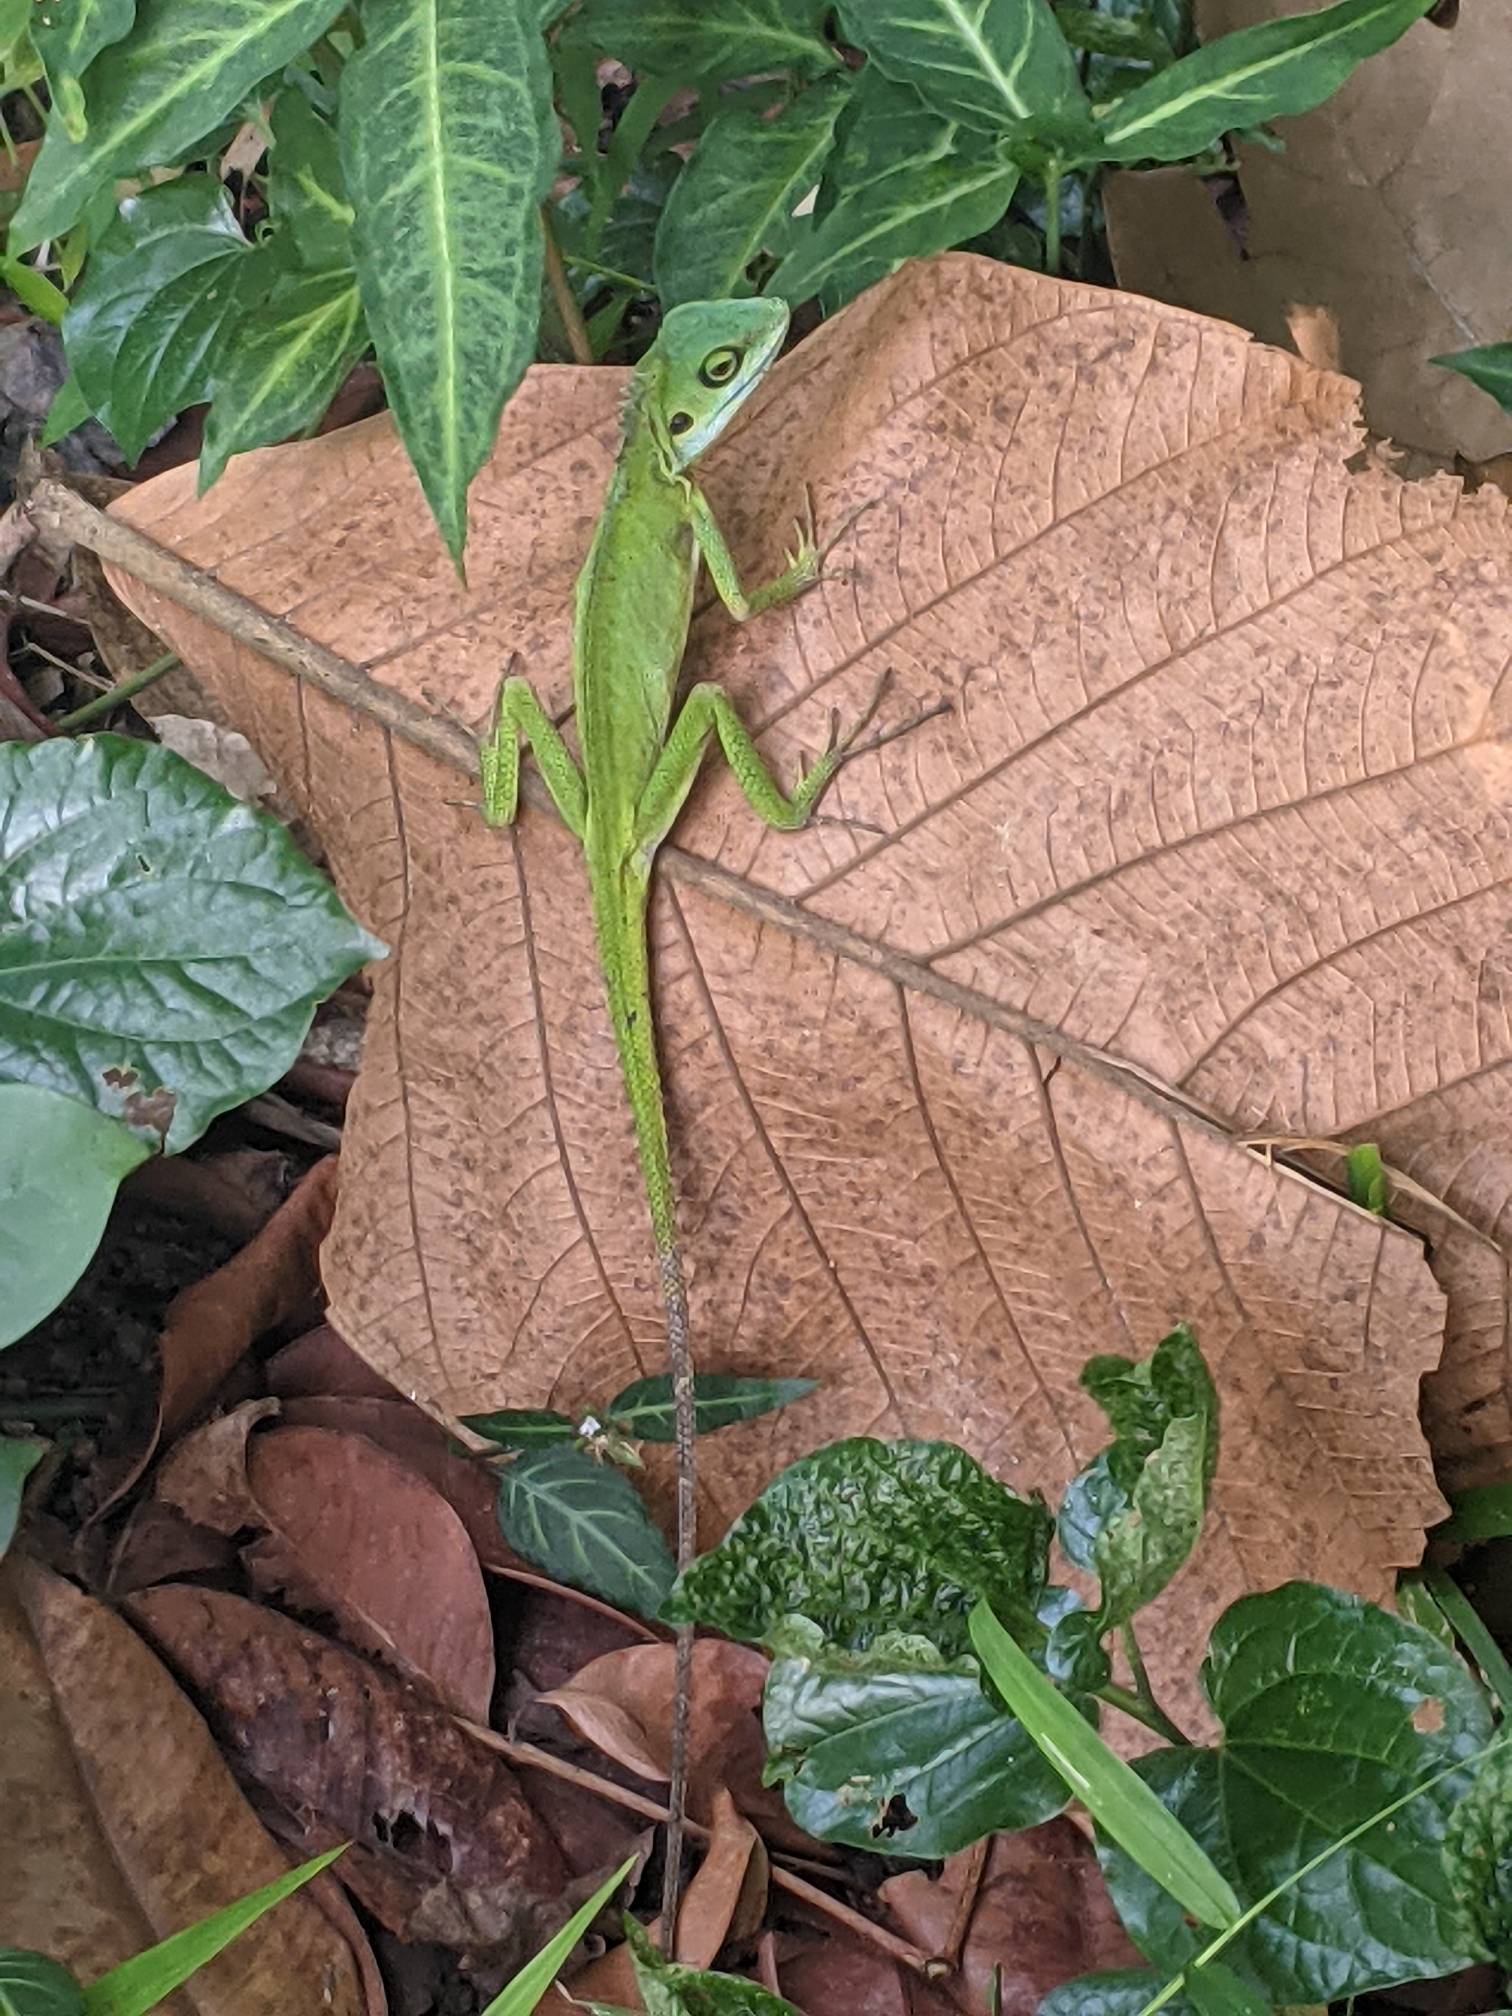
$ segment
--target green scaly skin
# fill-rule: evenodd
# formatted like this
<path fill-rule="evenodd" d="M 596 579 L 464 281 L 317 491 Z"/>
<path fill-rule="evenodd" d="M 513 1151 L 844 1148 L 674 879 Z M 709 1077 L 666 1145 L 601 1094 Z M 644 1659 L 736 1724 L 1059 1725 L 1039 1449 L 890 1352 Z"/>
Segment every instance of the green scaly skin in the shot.
<path fill-rule="evenodd" d="M 806 824 L 864 722 L 828 749 L 786 795 L 769 772 L 726 694 L 713 683 L 694 686 L 671 719 L 701 561 L 731 615 L 741 621 L 796 597 L 820 578 L 821 554 L 806 523 L 783 573 L 753 592 L 743 592 L 732 555 L 687 467 L 719 435 L 778 355 L 789 317 L 781 301 L 749 300 L 676 307 L 634 373 L 626 404 L 621 447 L 591 548 L 577 584 L 574 637 L 574 701 L 581 770 L 524 678 L 506 677 L 500 687 L 494 728 L 481 747 L 484 816 L 492 826 L 511 823 L 516 814 L 521 738 L 528 743 L 561 817 L 583 847 L 604 985 L 630 1109 L 660 1269 L 676 1410 L 678 1561 L 684 1567 L 696 1553 L 693 1364 L 650 992 L 646 921 L 653 857 L 675 822 L 714 735 L 753 810 L 774 829 L 795 830 Z M 663 1920 L 668 1951 L 677 1902 L 692 1636 L 680 1630 Z"/>

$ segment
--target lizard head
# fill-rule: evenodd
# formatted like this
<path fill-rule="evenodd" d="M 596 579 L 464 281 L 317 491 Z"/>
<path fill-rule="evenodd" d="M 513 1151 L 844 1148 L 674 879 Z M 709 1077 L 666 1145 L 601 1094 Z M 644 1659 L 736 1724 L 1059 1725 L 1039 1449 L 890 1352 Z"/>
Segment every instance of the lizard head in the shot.
<path fill-rule="evenodd" d="M 718 434 L 758 382 L 781 348 L 790 315 L 782 300 L 767 298 L 705 303 L 690 302 L 671 309 L 662 322 L 656 346 L 661 366 L 659 405 L 677 468 L 689 465 Z"/>

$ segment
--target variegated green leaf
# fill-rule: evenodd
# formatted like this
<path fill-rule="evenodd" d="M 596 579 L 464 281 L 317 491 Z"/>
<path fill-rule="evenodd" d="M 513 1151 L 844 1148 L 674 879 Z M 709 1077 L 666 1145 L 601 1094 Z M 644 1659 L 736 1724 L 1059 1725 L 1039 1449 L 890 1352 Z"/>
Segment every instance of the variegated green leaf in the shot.
<path fill-rule="evenodd" d="M 654 276 L 663 305 L 747 295 L 755 290 L 747 272 L 759 254 L 785 252 L 791 233 L 793 207 L 816 182 L 849 90 L 849 78 L 841 74 L 819 81 L 771 119 L 738 104 L 715 114 L 666 202 L 656 234 Z"/>
<path fill-rule="evenodd" d="M 173 163 L 224 119 L 256 83 L 286 63 L 318 36 L 340 10 L 341 0 L 141 0 L 134 27 L 123 41 L 99 52 L 80 82 L 89 117 L 87 135 L 74 139 L 61 121 L 51 123 L 31 171 L 24 196 L 11 227 L 10 250 L 18 253 L 63 232 L 78 217 L 93 194 L 117 177 L 142 168 Z"/>
<path fill-rule="evenodd" d="M 301 432 L 319 420 L 367 341 L 355 275 L 348 265 L 313 274 L 285 268 L 271 252 L 254 254 L 260 270 L 274 276 L 271 288 L 249 287 L 247 310 L 233 327 L 216 365 L 213 403 L 205 427 L 198 477 L 201 493 L 218 478 L 230 456 Z"/>
<path fill-rule="evenodd" d="M 560 144 L 537 0 L 371 0 L 364 13 L 367 40 L 343 73 L 340 125 L 347 190 L 355 211 L 354 245 L 363 305 L 399 430 L 446 543 L 460 567 L 465 542 L 467 489 L 492 447 L 501 411 L 532 357 L 538 326 L 543 253 L 539 208 L 557 167 Z"/>
<path fill-rule="evenodd" d="M 298 263 L 315 272 L 351 263 L 352 207 L 346 196 L 335 129 L 317 113 L 300 91 L 290 88 L 280 94 L 271 117 L 272 146 L 269 159 L 268 198 L 271 217 Z"/>
<path fill-rule="evenodd" d="M 1363 59 L 1395 42 L 1430 6 L 1433 0 L 1339 0 L 1334 7 L 1266 22 L 1219 38 L 1184 57 L 1123 98 L 1102 117 L 1089 158 L 1108 162 L 1177 161 L 1203 152 L 1227 132 L 1306 112 L 1330 97 Z"/>
<path fill-rule="evenodd" d="M 46 75 L 54 113 L 72 140 L 82 141 L 88 132 L 87 107 L 80 80 L 89 63 L 102 50 L 120 41 L 133 25 L 137 0 L 43 0 L 29 8 L 32 42 Z"/>
<path fill-rule="evenodd" d="M 841 19 L 848 39 L 864 49 L 887 76 L 914 87 L 934 110 L 993 136 L 1039 133 L 1060 124 L 1090 120 L 1074 57 L 1046 0 L 902 0 L 902 4 L 879 6 L 872 0 L 842 0 Z"/>

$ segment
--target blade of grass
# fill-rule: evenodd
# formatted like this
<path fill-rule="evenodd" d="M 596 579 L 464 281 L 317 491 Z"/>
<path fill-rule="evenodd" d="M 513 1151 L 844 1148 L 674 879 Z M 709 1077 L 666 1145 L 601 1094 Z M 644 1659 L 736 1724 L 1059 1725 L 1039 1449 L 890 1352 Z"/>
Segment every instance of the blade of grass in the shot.
<path fill-rule="evenodd" d="M 481 2016 L 530 2016 L 582 1935 L 635 1865 L 637 1857 L 632 1854 L 581 1907 L 544 1948 L 532 1958 L 483 2011 Z"/>
<path fill-rule="evenodd" d="M 1427 1567 L 1415 1577 L 1434 1600 L 1459 1638 L 1496 1699 L 1504 1716 L 1512 1715 L 1512 1666 L 1470 1600 L 1445 1570 Z"/>
<path fill-rule="evenodd" d="M 1017 1719 L 1101 1828 L 1139 1863 L 1185 1910 L 1209 1927 L 1227 1927 L 1238 1919 L 1242 1908 L 1230 1885 L 1201 1848 L 1149 1788 L 1106 1744 L 1075 1707 L 1037 1667 L 1000 1623 L 984 1599 L 976 1604 L 970 1619 L 972 1641 L 983 1666 Z"/>

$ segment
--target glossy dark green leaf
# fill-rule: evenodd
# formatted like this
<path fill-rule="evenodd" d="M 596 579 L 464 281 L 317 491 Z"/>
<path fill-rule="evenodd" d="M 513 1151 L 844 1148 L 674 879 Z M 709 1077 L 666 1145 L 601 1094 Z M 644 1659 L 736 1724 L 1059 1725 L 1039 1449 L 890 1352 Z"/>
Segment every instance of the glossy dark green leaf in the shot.
<path fill-rule="evenodd" d="M 315 40 L 340 10 L 342 0 L 141 0 L 130 35 L 96 55 L 81 80 L 89 127 L 83 139 L 71 138 L 61 120 L 50 123 L 11 229 L 10 250 L 20 253 L 72 226 L 95 192 L 131 171 L 179 162 L 193 144 L 212 132 L 255 86 Z"/>
<path fill-rule="evenodd" d="M 908 1631 L 927 1637 L 948 1656 L 968 1649 L 967 1613 L 982 1594 L 1009 1614 L 1030 1618 L 1044 1585 L 1050 1522 L 1040 1502 L 1019 1499 L 952 1443 L 854 1438 L 827 1445 L 781 1472 L 717 1545 L 685 1570 L 662 1613 L 668 1621 L 699 1622 L 738 1640 L 765 1641 L 790 1615 L 806 1616 L 842 1649 L 862 1649 L 886 1631 Z"/>
<path fill-rule="evenodd" d="M 0 743 L 0 875 L 7 884 L 7 913 L 0 925 L 0 1077 L 61 1091 L 130 1126 L 145 1140 L 175 1152 L 192 1142 L 217 1114 L 264 1090 L 293 1063 L 319 1002 L 381 948 L 347 913 L 335 893 L 275 820 L 233 799 L 224 789 L 167 749 L 113 734 L 35 744 Z"/>
<path fill-rule="evenodd" d="M 83 1990 L 70 1972 L 56 1961 L 40 1953 L 0 1947 L 0 2016 L 84 2016 Z"/>
<path fill-rule="evenodd" d="M 150 1154 L 150 1145 L 122 1125 L 63 1093 L 33 1084 L 0 1083 L 0 1347 L 18 1340 L 57 1307 L 78 1280 L 99 1244 L 121 1179 Z"/>
<path fill-rule="evenodd" d="M 1201 1680 L 1224 1732 L 1217 1748 L 1162 1751 L 1140 1760 L 1135 1769 L 1221 1866 L 1243 1898 L 1257 1902 L 1347 1835 L 1458 1759 L 1473 1756 L 1491 1735 L 1485 1695 L 1465 1665 L 1429 1633 L 1356 1598 L 1310 1584 L 1294 1583 L 1232 1605 L 1214 1629 Z M 1469 1773 L 1452 1773 L 1330 1855 L 1285 1892 L 1223 1951 L 1224 1962 L 1283 2006 L 1324 2002 L 1394 1982 L 1455 1972 L 1471 1959 L 1442 1852 L 1450 1817 L 1469 1785 Z M 1134 1940 L 1156 1965 L 1173 1972 L 1192 1958 L 1200 1943 L 1178 1908 L 1121 1850 L 1105 1842 L 1099 1850 L 1116 1905 Z"/>
<path fill-rule="evenodd" d="M 1210 1419 L 1188 1415 L 1171 1421 L 1159 1445 L 1142 1464 L 1126 1510 L 1106 1523 L 1093 1542 L 1093 1566 L 1101 1585 L 1100 1623 L 1106 1628 L 1121 1626 L 1162 1592 L 1191 1554 L 1201 1534 L 1206 1504 L 1204 1467 L 1211 1426 Z"/>
<path fill-rule="evenodd" d="M 1046 0 L 911 0 L 907 6 L 877 5 L 874 0 L 840 0 L 840 16 L 846 39 L 863 48 L 886 76 L 913 87 L 936 112 L 990 135 L 1048 132 L 1061 123 L 1090 124 L 1090 114 L 1073 55 Z"/>
<path fill-rule="evenodd" d="M 1471 1545 L 1490 1539 L 1512 1537 L 1512 1483 L 1468 1488 L 1450 1496 L 1451 1517 L 1434 1529 L 1434 1537 Z"/>
<path fill-rule="evenodd" d="M 1111 1661 L 1101 1641 L 1107 1627 L 1096 1613 L 1077 1609 L 1059 1618 L 1051 1629 L 1045 1650 L 1044 1664 L 1047 1674 L 1060 1686 L 1071 1691 L 1092 1694 L 1107 1684 L 1111 1676 Z"/>
<path fill-rule="evenodd" d="M 1147 2005 L 1164 1986 L 1164 1976 L 1152 1970 L 1131 1968 L 1082 1975 L 1060 1985 L 1039 2001 L 1035 2016 L 1141 2016 Z M 1163 2005 L 1165 2016 L 1197 2016 L 1192 2003 L 1179 1994 Z"/>
<path fill-rule="evenodd" d="M 838 64 L 837 54 L 823 33 L 830 0 L 585 0 L 562 35 L 565 45 L 585 45 L 620 60 L 641 75 L 713 82 L 781 70 L 805 74 Z"/>
<path fill-rule="evenodd" d="M 1189 1970 L 1184 1979 L 1186 1997 L 1201 2016 L 1271 2016 L 1271 2002 L 1219 1961 L 1214 1960 Z"/>
<path fill-rule="evenodd" d="M 984 1669 L 1006 1703 L 1082 1805 L 1174 1907 L 1203 1926 L 1225 1928 L 1240 1916 L 1240 1904 L 1229 1882 L 1185 1825 L 1169 1813 L 1130 1767 L 1103 1740 L 1004 1627 L 985 1601 L 972 1611 L 970 1635 Z"/>
<path fill-rule="evenodd" d="M 945 1660 L 926 1639 L 887 1633 L 865 1652 L 846 1652 L 829 1645 L 816 1626 L 795 1617 L 779 1628 L 762 1706 L 769 1753 L 768 1779 L 783 1783 L 787 1808 L 798 1825 L 815 1838 L 893 1856 L 942 1859 L 997 1829 L 1016 1830 L 1050 1818 L 1067 1804 L 1067 1788 L 1017 1722 L 984 1693 L 975 1659 Z"/>
<path fill-rule="evenodd" d="M 624 1921 L 638 1988 L 646 2016 L 802 2016 L 792 2005 L 751 1981 L 667 1962 L 635 1920 L 627 1916 Z"/>
<path fill-rule="evenodd" d="M 270 214 L 281 239 L 290 241 L 296 262 L 317 273 L 350 264 L 353 209 L 346 196 L 336 132 L 297 88 L 281 91 L 271 117 L 272 146 L 269 154 L 268 197 Z"/>
<path fill-rule="evenodd" d="M 664 308 L 686 301 L 745 296 L 755 290 L 748 271 L 759 255 L 785 252 L 791 235 L 793 207 L 816 183 L 850 87 L 848 76 L 840 72 L 813 85 L 772 119 L 737 104 L 715 114 L 668 198 L 655 240 L 654 277 Z"/>
<path fill-rule="evenodd" d="M 230 456 L 301 433 L 318 422 L 366 345 L 366 332 L 355 273 L 348 264 L 322 272 L 308 272 L 284 263 L 276 244 L 253 254 L 257 271 L 248 271 L 247 306 L 222 338 L 215 366 L 213 402 L 205 424 L 198 476 L 201 493 L 217 480 Z"/>
<path fill-rule="evenodd" d="M 535 1448 L 521 1455 L 501 1474 L 497 1509 L 500 1528 L 511 1547 L 555 1578 L 645 1617 L 655 1616 L 674 1581 L 675 1569 L 671 1553 L 633 1486 L 619 1470 L 603 1465 L 576 1448 Z"/>
<path fill-rule="evenodd" d="M 459 1417 L 461 1424 L 479 1435 L 503 1448 L 520 1450 L 572 1443 L 579 1439 L 579 1430 L 570 1418 L 550 1410 L 503 1410 Z"/>
<path fill-rule="evenodd" d="M 815 212 L 806 222 L 794 219 L 792 245 L 765 289 L 795 305 L 818 295 L 829 312 L 912 258 L 929 256 L 989 229 L 1005 212 L 1019 182 L 1019 169 L 999 152 L 996 144 L 927 108 L 916 93 L 868 67 L 857 81 L 837 127 Z"/>
<path fill-rule="evenodd" d="M 818 1390 L 818 1381 L 799 1379 L 771 1379 L 700 1373 L 694 1377 L 695 1429 L 701 1435 L 776 1412 Z M 657 1375 L 632 1383 L 613 1398 L 606 1411 L 608 1421 L 633 1439 L 655 1443 L 673 1443 L 676 1438 L 675 1404 L 669 1375 Z"/>
<path fill-rule="evenodd" d="M 1191 1328 L 1178 1324 L 1144 1359 L 1131 1359 L 1115 1354 L 1097 1355 L 1087 1361 L 1079 1381 L 1103 1411 L 1119 1441 L 1133 1444 L 1140 1454 L 1148 1454 L 1158 1447 L 1171 1420 L 1189 1415 L 1217 1419 L 1216 1391 Z M 1218 1458 L 1216 1436 L 1207 1453 L 1206 1473 L 1210 1481 Z"/>
<path fill-rule="evenodd" d="M 1397 40 L 1430 6 L 1433 0 L 1339 0 L 1338 4 L 1313 12 L 1291 15 L 1221 36 L 1185 56 L 1109 109 L 1099 121 L 1093 152 L 1086 158 L 1111 162 L 1178 161 L 1202 153 L 1225 133 L 1308 111 L 1335 92 L 1361 61 Z"/>
<path fill-rule="evenodd" d="M 15 1535 L 20 1516 L 25 1482 L 49 1447 L 45 1442 L 32 1438 L 0 1434 L 0 1558 L 7 1552 Z M 0 1094 L 0 1122 L 8 1123 L 12 1116 L 6 1115 L 3 1094 Z M 0 1253 L 7 1242 L 0 1232 Z M 4 1160 L 4 1150 L 0 1148 L 0 1165 Z"/>
<path fill-rule="evenodd" d="M 70 374 L 56 393 L 49 408 L 39 440 L 40 447 L 50 447 L 91 417 L 91 409 L 75 377 Z"/>
<path fill-rule="evenodd" d="M 1378 1146 L 1373 1143 L 1360 1143 L 1349 1149 L 1346 1158 L 1346 1180 L 1350 1199 L 1357 1205 L 1377 1215 L 1385 1215 L 1388 1199 L 1386 1175 Z"/>
<path fill-rule="evenodd" d="M 544 251 L 539 209 L 557 170 L 561 146 L 537 0 L 369 0 L 363 11 L 364 42 L 343 71 L 339 124 L 346 189 L 354 209 L 353 244 L 366 318 L 399 432 L 447 546 L 460 568 L 466 535 L 468 487 L 491 451 L 502 411 L 533 356 L 539 316 Z"/>
<path fill-rule="evenodd" d="M 1468 1792 L 1450 1818 L 1444 1845 L 1444 1861 L 1461 1936 L 1467 1948 L 1506 1973 L 1512 1970 L 1512 1743 L 1499 1748 L 1478 1766 Z"/>
<path fill-rule="evenodd" d="M 120 41 L 130 30 L 136 17 L 136 0 L 39 0 L 29 3 L 31 40 L 47 78 L 54 117 L 60 119 L 71 141 L 84 141 L 88 130 L 87 108 L 80 79 L 98 52 Z"/>
<path fill-rule="evenodd" d="M 235 221 L 226 192 L 214 177 L 191 175 L 128 199 L 92 254 L 62 328 L 68 365 L 90 409 L 118 442 L 128 462 L 134 462 L 152 438 L 186 406 L 211 397 L 222 346 L 242 311 L 242 284 L 254 255 Z"/>
<path fill-rule="evenodd" d="M 1432 358 L 1431 362 L 1459 373 L 1498 402 L 1506 410 L 1512 413 L 1512 340 L 1469 349 Z"/>

